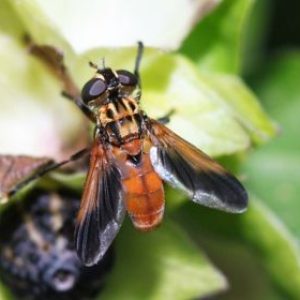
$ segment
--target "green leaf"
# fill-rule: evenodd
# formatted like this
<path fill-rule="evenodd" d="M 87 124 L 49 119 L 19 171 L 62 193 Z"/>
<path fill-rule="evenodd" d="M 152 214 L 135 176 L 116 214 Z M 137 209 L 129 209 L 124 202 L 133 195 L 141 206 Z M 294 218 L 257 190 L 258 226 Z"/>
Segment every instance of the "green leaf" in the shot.
<path fill-rule="evenodd" d="M 0 3 L 0 32 L 12 37 L 16 38 L 20 38 L 23 32 L 23 26 L 22 22 L 18 19 L 18 15 L 16 14 L 14 10 L 11 6 L 9 2 L 9 0 L 2 0 Z"/>
<path fill-rule="evenodd" d="M 222 95 L 216 93 L 215 89 L 202 80 L 201 76 L 195 66 L 188 60 L 180 55 L 165 55 L 156 58 L 144 72 L 145 88 L 145 95 L 143 105 L 147 113 L 151 116 L 161 116 L 174 108 L 175 112 L 168 126 L 181 136 L 188 140 L 211 155 L 219 155 L 233 153 L 248 148 L 250 143 L 250 139 L 248 134 L 236 119 L 232 111 L 227 106 Z"/>
<path fill-rule="evenodd" d="M 224 75 L 208 73 L 201 73 L 201 79 L 210 85 L 222 97 L 235 114 L 236 118 L 243 126 L 247 131 L 251 137 L 251 140 L 256 144 L 258 144 L 266 142 L 278 132 L 278 127 L 264 111 L 256 96 L 244 83 L 239 77 L 232 75 Z"/>
<path fill-rule="evenodd" d="M 243 233 L 248 241 L 253 246 L 257 253 L 261 258 L 263 264 L 274 280 L 279 287 L 284 290 L 286 294 L 295 299 L 300 298 L 300 252 L 299 246 L 283 223 L 266 207 L 260 202 L 252 198 L 252 209 L 245 215 L 243 227 Z"/>
<path fill-rule="evenodd" d="M 201 237 L 199 243 L 209 256 L 212 261 L 222 270 L 229 282 L 229 289 L 213 299 L 224 300 L 240 299 L 247 300 L 254 300 L 258 299 L 269 300 L 280 300 L 287 299 L 286 295 L 282 295 L 272 281 L 268 273 L 264 269 L 259 258 L 256 256 L 254 251 L 244 243 L 238 240 L 233 240 L 227 239 L 219 235 L 204 234 L 201 230 Z"/>
<path fill-rule="evenodd" d="M 148 233 L 141 233 L 132 228 L 132 224 L 127 224 L 122 229 L 117 239 L 117 258 L 115 267 L 109 279 L 106 287 L 101 295 L 101 299 L 128 299 L 132 300 L 137 299 L 190 299 L 207 295 L 226 288 L 226 280 L 220 272 L 216 270 L 200 251 L 191 242 L 181 230 L 166 218 L 163 224 L 158 230 Z"/>
<path fill-rule="evenodd" d="M 251 197 L 248 211 L 241 215 L 232 215 L 199 207 L 191 203 L 187 203 L 178 208 L 175 214 L 176 219 L 183 225 L 192 236 L 194 240 L 198 240 L 202 246 L 201 240 L 202 234 L 208 235 L 212 238 L 217 239 L 240 242 L 250 250 L 256 257 L 277 286 L 282 290 L 285 295 L 295 299 L 299 299 L 300 295 L 300 256 L 299 247 L 284 225 L 268 208 L 255 198 Z M 233 258 L 231 263 L 238 264 L 242 264 L 244 262 Z M 222 259 L 226 259 L 225 255 Z"/>
<path fill-rule="evenodd" d="M 264 102 L 268 110 L 281 125 L 281 134 L 273 141 L 265 147 L 257 151 L 250 156 L 244 168 L 248 175 L 249 179 L 249 185 L 285 223 L 296 237 L 300 239 L 300 221 L 299 216 L 300 206 L 299 202 L 300 186 L 300 158 L 299 151 L 300 147 L 299 130 L 300 92 L 300 52 L 295 52 L 274 58 L 265 70 L 264 74 L 256 79 L 260 81 L 255 85 L 257 91 Z"/>
<path fill-rule="evenodd" d="M 254 0 L 253 6 L 249 13 L 243 34 L 241 38 L 243 42 L 242 49 L 241 57 L 242 63 L 242 73 L 244 77 L 258 70 L 265 61 L 265 52 L 266 42 L 269 38 L 271 20 L 274 18 L 274 2 L 267 0 L 260 0 L 258 1 Z"/>
<path fill-rule="evenodd" d="M 0 282 L 0 299 L 2 300 L 6 299 L 4 300 L 13 300 L 12 294 L 8 291 L 6 287 Z"/>
<path fill-rule="evenodd" d="M 242 40 L 245 26 L 248 15 L 252 7 L 254 0 L 224 0 L 211 15 L 207 16 L 204 20 L 195 27 L 193 31 L 183 44 L 180 51 L 185 54 L 198 64 L 199 69 L 219 72 L 234 73 L 239 73 L 241 66 L 241 54 Z"/>

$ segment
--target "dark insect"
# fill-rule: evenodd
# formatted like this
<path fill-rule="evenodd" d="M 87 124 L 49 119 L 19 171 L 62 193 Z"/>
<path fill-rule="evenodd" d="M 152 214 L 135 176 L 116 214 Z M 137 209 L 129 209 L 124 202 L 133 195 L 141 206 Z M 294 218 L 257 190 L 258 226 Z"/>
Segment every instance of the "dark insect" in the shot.
<path fill-rule="evenodd" d="M 90 299 L 97 295 L 104 283 L 105 276 L 111 267 L 113 258 L 111 249 L 109 249 L 103 259 L 93 267 L 88 268 L 84 266 L 79 259 L 74 248 L 73 237 L 76 213 L 79 207 L 80 197 L 68 190 L 64 189 L 49 193 L 45 190 L 35 190 L 25 197 L 24 201 L 18 201 L 7 206 L 1 214 L 0 223 L 0 278 L 11 290 L 17 299 L 53 299 L 57 300 Z"/>
<path fill-rule="evenodd" d="M 86 152 L 90 153 L 90 163 L 76 224 L 75 235 L 76 248 L 80 258 L 85 265 L 90 266 L 98 262 L 106 252 L 121 227 L 126 210 L 135 227 L 143 231 L 149 231 L 161 223 L 164 212 L 164 196 L 163 181 L 183 190 L 195 202 L 210 207 L 234 213 L 242 213 L 247 207 L 248 196 L 244 188 L 238 180 L 205 154 L 164 126 L 162 120 L 155 120 L 150 118 L 141 110 L 139 103 L 141 96 L 141 82 L 139 74 L 139 66 L 144 46 L 139 42 L 138 52 L 133 73 L 125 70 L 119 70 L 115 71 L 109 68 L 99 68 L 91 63 L 96 70 L 95 76 L 84 85 L 81 94 L 77 92 L 64 68 L 60 76 L 66 89 L 65 96 L 73 100 L 88 118 L 95 123 L 94 140 L 91 149 L 86 149 L 74 155 L 71 160 L 76 159 Z M 46 60 L 48 49 L 41 47 L 32 49 L 38 57 Z M 66 162 L 51 166 L 52 169 Z M 12 193 L 18 189 L 19 184 Z"/>

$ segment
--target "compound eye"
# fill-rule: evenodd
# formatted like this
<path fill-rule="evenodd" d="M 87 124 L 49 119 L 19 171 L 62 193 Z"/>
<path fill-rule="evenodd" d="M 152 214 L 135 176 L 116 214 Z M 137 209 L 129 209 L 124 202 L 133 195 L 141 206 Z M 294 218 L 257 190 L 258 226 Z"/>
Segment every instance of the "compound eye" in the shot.
<path fill-rule="evenodd" d="M 83 88 L 81 94 L 83 100 L 86 104 L 90 101 L 95 99 L 105 92 L 107 88 L 107 86 L 105 82 L 101 79 L 97 78 L 93 78 L 86 83 Z"/>
<path fill-rule="evenodd" d="M 137 82 L 137 77 L 133 74 L 128 71 L 124 70 L 118 70 L 117 72 L 119 80 L 120 83 L 125 86 L 133 86 L 137 85 L 138 81 Z"/>

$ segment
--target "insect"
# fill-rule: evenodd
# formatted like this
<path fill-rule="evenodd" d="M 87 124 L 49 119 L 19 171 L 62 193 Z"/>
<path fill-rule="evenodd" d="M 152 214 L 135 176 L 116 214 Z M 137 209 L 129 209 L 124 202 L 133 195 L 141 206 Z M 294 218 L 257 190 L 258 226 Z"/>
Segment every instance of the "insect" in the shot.
<path fill-rule="evenodd" d="M 137 230 L 148 231 L 158 226 L 162 220 L 165 206 L 163 182 L 167 182 L 173 186 L 182 190 L 195 202 L 210 207 L 233 213 L 243 212 L 247 207 L 248 198 L 245 189 L 235 177 L 227 172 L 224 168 L 201 151 L 180 137 L 165 126 L 161 120 L 152 119 L 140 108 L 139 104 L 141 97 L 141 81 L 139 73 L 139 68 L 143 51 L 143 45 L 139 42 L 137 55 L 133 73 L 126 70 L 113 70 L 104 66 L 100 68 L 91 62 L 92 67 L 96 69 L 95 76 L 85 84 L 80 94 L 74 92 L 75 88 L 70 88 L 71 92 L 64 94 L 74 101 L 83 112 L 95 125 L 93 144 L 90 149 L 86 149 L 74 155 L 70 160 L 76 159 L 88 151 L 90 155 L 89 168 L 77 217 L 75 233 L 75 242 L 78 255 L 85 265 L 90 266 L 98 262 L 105 253 L 117 234 L 122 224 L 126 210 Z M 67 161 L 49 167 L 44 173 L 67 162 Z M 65 82 L 69 85 L 70 81 L 63 78 Z M 66 77 L 66 73 L 62 72 L 62 77 Z M 40 57 L 45 55 L 38 52 Z M 41 174 L 35 174 L 35 178 Z"/>

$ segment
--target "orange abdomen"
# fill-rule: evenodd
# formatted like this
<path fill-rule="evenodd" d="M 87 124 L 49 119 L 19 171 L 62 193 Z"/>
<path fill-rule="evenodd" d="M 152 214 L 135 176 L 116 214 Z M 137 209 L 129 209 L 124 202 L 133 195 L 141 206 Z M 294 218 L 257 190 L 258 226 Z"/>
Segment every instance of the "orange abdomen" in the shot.
<path fill-rule="evenodd" d="M 162 181 L 158 175 L 155 172 L 151 164 L 149 154 L 143 154 L 140 163 L 134 166 L 131 162 L 127 162 L 126 172 L 122 174 L 122 179 L 124 191 L 124 198 L 126 207 L 135 227 L 140 230 L 146 231 L 150 230 L 159 225 L 163 217 L 164 209 L 164 193 Z"/>

